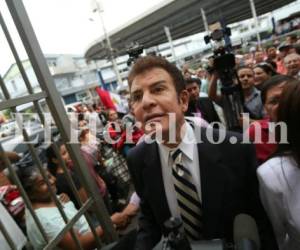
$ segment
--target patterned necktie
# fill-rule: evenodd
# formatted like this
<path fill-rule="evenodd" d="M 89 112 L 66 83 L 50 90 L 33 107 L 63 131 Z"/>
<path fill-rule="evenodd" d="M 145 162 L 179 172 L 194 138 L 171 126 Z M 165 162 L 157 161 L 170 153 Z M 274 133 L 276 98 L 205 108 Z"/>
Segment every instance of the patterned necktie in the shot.
<path fill-rule="evenodd" d="M 202 238 L 202 205 L 199 198 L 195 185 L 194 185 L 190 171 L 182 165 L 182 153 L 180 149 L 178 149 L 172 154 L 173 164 L 172 171 L 175 190 L 177 200 L 183 224 L 184 229 L 188 237 L 192 240 L 198 240 Z"/>

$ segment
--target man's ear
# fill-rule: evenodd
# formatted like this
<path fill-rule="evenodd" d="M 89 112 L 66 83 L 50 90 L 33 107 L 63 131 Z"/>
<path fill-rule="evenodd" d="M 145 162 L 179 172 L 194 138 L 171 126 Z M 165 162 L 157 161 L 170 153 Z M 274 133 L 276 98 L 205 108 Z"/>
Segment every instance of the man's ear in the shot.
<path fill-rule="evenodd" d="M 186 112 L 188 108 L 189 98 L 189 94 L 187 90 L 182 90 L 180 94 L 179 95 L 179 103 L 181 106 L 182 112 L 184 113 Z"/>

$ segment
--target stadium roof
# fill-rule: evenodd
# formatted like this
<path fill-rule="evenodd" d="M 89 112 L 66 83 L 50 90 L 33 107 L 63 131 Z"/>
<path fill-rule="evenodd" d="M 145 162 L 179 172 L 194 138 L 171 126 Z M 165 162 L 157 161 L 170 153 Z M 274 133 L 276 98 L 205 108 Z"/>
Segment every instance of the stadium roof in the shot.
<path fill-rule="evenodd" d="M 247 19 L 252 17 L 249 0 L 167 0 L 119 29 L 109 33 L 112 46 L 118 55 L 122 55 L 126 54 L 126 48 L 130 43 L 135 42 L 142 44 L 147 48 L 167 42 L 167 38 L 164 31 L 164 26 L 169 26 L 173 40 L 195 34 L 204 31 L 204 26 L 201 15 L 200 9 L 203 8 L 206 14 L 208 23 L 211 24 L 217 21 L 224 20 L 226 24 L 229 24 Z M 281 7 L 295 0 L 255 0 L 257 15 L 261 15 Z M 87 50 L 84 57 L 88 60 L 95 59 L 104 59 L 107 55 L 105 47 L 104 37 L 101 37 L 91 45 Z M 129 12 L 130 10 L 125 10 Z"/>

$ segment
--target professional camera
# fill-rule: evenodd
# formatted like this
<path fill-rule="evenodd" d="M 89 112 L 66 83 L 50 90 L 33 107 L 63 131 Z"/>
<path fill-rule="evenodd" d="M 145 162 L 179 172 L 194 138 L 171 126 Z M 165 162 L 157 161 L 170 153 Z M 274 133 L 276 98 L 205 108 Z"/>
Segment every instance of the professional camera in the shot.
<path fill-rule="evenodd" d="M 181 219 L 172 217 L 164 223 L 165 230 L 165 235 L 163 239 L 152 249 L 155 250 L 226 250 L 234 250 L 227 247 L 224 241 L 220 239 L 210 240 L 205 240 L 189 242 L 184 232 Z"/>
<path fill-rule="evenodd" d="M 210 72 L 217 71 L 222 86 L 221 91 L 224 98 L 224 103 L 223 107 L 228 128 L 231 130 L 240 130 L 239 119 L 240 115 L 243 110 L 242 105 L 243 101 L 243 97 L 240 85 L 238 81 L 235 69 L 235 57 L 232 51 L 232 47 L 230 42 L 231 30 L 227 27 L 222 29 L 221 24 L 217 23 L 211 26 L 212 32 L 210 36 L 205 36 L 204 40 L 206 44 L 210 43 L 212 40 L 215 44 L 212 58 L 213 62 L 209 68 Z"/>
<path fill-rule="evenodd" d="M 131 66 L 132 63 L 136 61 L 137 57 L 138 59 L 141 54 L 142 54 L 144 49 L 143 45 L 141 45 L 138 43 L 132 43 L 127 50 L 128 56 L 129 54 L 129 58 L 126 65 Z"/>
<path fill-rule="evenodd" d="M 182 231 L 181 233 L 182 225 L 182 221 L 178 218 L 171 217 L 171 218 L 164 223 L 164 225 L 167 231 L 168 235 L 168 236 L 164 243 L 164 248 L 162 249 L 169 250 L 191 250 L 191 247 L 189 242 L 186 236 Z"/>
<path fill-rule="evenodd" d="M 213 52 L 215 54 L 211 57 L 213 58 L 213 64 L 211 68 L 211 70 L 213 70 L 217 71 L 221 80 L 221 82 L 223 86 L 228 86 L 232 85 L 233 80 L 235 77 L 235 57 L 233 53 L 231 53 L 232 49 L 230 44 L 224 45 L 223 46 L 222 41 L 231 36 L 231 32 L 230 28 L 226 27 L 225 30 L 219 27 L 213 31 L 210 36 L 206 36 L 205 35 L 204 40 L 206 44 L 211 43 L 209 42 L 214 41 L 216 45 L 216 47 Z"/>

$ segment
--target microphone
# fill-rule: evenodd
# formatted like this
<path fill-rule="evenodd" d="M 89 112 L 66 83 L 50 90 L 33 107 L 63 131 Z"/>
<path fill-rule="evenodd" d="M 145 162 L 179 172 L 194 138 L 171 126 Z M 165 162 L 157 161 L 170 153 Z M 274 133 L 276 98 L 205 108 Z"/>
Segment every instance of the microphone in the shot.
<path fill-rule="evenodd" d="M 222 250 L 227 249 L 223 240 L 219 239 L 207 240 L 193 241 L 189 242 L 184 232 L 183 233 L 182 223 L 181 219 L 172 217 L 164 223 L 164 225 L 166 230 L 165 234 L 161 240 L 152 250 Z"/>
<path fill-rule="evenodd" d="M 234 222 L 234 237 L 235 249 L 238 250 L 259 250 L 260 248 L 260 241 L 259 237 L 256 223 L 254 219 L 250 216 L 246 214 L 240 214 L 235 217 Z"/>

